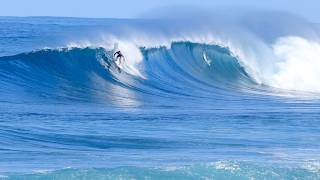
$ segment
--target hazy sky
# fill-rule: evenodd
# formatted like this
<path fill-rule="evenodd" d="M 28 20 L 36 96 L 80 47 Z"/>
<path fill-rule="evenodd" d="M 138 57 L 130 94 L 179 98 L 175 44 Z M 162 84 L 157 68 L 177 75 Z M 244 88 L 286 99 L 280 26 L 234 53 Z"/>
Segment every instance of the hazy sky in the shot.
<path fill-rule="evenodd" d="M 146 11 L 151 11 L 159 7 L 166 7 L 176 5 L 195 5 L 214 8 L 223 7 L 237 7 L 253 9 L 264 9 L 283 10 L 299 14 L 314 22 L 320 22 L 320 13 L 319 9 L 320 5 L 320 0 L 0 0 L 0 16 L 61 16 L 84 17 L 120 18 L 133 18 L 138 16 Z"/>

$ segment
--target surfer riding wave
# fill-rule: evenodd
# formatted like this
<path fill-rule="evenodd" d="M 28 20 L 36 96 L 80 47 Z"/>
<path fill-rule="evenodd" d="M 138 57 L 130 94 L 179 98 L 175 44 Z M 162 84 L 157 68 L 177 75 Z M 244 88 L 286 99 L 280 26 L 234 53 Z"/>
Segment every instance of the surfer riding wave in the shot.
<path fill-rule="evenodd" d="M 125 60 L 125 58 L 121 51 L 119 50 L 117 42 L 114 46 L 114 49 L 115 53 L 113 54 L 114 60 L 115 63 L 120 74 L 122 66 Z"/>

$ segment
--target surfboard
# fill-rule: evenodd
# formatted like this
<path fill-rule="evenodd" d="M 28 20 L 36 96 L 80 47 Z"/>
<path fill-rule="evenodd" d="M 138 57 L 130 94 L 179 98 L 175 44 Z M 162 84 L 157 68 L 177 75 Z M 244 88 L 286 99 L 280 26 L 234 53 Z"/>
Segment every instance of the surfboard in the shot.
<path fill-rule="evenodd" d="M 205 52 L 203 52 L 203 58 L 206 63 L 210 66 L 211 66 L 212 61 L 209 59 L 208 58 Z"/>

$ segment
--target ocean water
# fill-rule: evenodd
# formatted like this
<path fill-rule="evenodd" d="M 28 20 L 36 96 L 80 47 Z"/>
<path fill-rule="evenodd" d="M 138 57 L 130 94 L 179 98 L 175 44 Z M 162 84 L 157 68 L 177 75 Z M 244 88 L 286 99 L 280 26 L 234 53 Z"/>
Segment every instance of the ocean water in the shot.
<path fill-rule="evenodd" d="M 215 20 L 205 23 L 193 20 L 111 19 L 62 18 L 44 17 L 0 17 L 0 179 L 320 179 L 320 43 L 317 25 L 288 17 L 271 22 L 266 19 L 230 19 L 223 22 Z M 126 59 L 118 66 L 113 57 L 114 50 L 120 50 Z"/>

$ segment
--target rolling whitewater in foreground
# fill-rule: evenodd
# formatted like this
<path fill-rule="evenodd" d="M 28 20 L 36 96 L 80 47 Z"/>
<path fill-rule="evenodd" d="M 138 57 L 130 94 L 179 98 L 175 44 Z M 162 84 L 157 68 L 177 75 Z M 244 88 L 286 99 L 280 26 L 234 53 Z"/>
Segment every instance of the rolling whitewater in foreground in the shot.
<path fill-rule="evenodd" d="M 34 17 L 21 18 L 13 17 L 0 17 L 0 179 L 320 179 L 320 27 L 292 15 L 278 13 L 267 16 L 262 14 L 248 15 L 244 14 L 235 18 L 229 16 L 222 20 L 218 16 L 209 21 L 194 18 L 160 19 L 101 19 Z M 116 45 L 126 59 L 120 66 L 113 57 Z"/>

